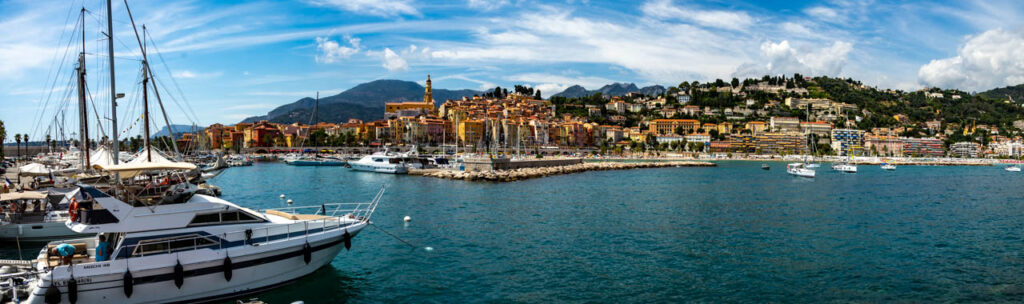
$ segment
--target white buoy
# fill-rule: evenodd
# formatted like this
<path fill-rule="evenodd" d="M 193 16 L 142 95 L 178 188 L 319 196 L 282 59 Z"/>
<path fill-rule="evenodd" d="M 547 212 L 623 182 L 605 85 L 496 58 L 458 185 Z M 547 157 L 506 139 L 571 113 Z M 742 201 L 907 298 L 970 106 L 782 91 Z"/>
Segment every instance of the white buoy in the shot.
<path fill-rule="evenodd" d="M 428 247 L 430 246 L 424 248 L 426 252 L 427 251 L 432 251 L 435 249 L 432 247 Z"/>
<path fill-rule="evenodd" d="M 293 202 L 293 200 L 289 199 L 288 201 L 287 199 L 287 204 L 292 204 Z"/>
<path fill-rule="evenodd" d="M 406 215 L 403 219 L 404 222 L 409 222 L 413 219 L 411 217 L 407 215 L 407 217 Z"/>
<path fill-rule="evenodd" d="M 281 194 L 280 197 L 281 199 L 282 197 L 282 199 L 286 197 L 285 194 Z"/>

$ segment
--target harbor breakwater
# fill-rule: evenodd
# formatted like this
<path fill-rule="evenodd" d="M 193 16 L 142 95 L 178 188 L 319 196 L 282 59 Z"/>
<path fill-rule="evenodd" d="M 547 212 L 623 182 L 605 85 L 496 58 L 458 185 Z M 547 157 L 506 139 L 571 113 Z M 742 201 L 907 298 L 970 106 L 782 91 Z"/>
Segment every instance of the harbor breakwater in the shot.
<path fill-rule="evenodd" d="M 410 172 L 410 174 L 449 179 L 457 179 L 469 181 L 479 181 L 506 182 L 555 175 L 577 173 L 588 171 L 622 170 L 644 168 L 685 167 L 712 167 L 717 165 L 710 162 L 684 161 L 671 161 L 669 162 L 590 162 L 559 166 L 531 168 L 525 168 L 506 170 L 480 171 L 429 170 Z"/>

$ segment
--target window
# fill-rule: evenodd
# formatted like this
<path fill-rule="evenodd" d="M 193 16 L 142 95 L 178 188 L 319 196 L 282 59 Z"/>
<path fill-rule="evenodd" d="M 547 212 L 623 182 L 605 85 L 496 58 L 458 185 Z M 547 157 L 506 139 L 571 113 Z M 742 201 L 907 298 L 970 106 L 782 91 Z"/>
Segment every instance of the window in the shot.
<path fill-rule="evenodd" d="M 254 222 L 261 221 L 259 218 L 242 211 L 231 211 L 227 212 L 204 214 L 199 214 L 195 216 L 189 226 L 195 226 L 210 225 L 226 223 Z"/>
<path fill-rule="evenodd" d="M 202 236 L 194 234 L 180 236 L 140 241 L 133 252 L 132 256 L 140 256 L 196 249 L 217 245 L 217 242 Z"/>
<path fill-rule="evenodd" d="M 220 223 L 220 213 L 213 213 L 211 214 L 200 214 L 195 216 L 191 224 L 196 225 L 194 224 L 199 224 Z"/>

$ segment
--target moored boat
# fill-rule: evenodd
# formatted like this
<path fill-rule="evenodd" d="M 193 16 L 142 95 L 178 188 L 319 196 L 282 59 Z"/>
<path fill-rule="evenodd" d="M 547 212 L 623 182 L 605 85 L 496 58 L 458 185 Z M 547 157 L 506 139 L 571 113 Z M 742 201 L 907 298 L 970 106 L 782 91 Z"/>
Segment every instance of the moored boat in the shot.
<path fill-rule="evenodd" d="M 331 262 L 342 248 L 350 248 L 353 238 L 370 223 L 371 216 L 384 193 L 382 188 L 370 203 L 339 203 L 279 209 L 252 210 L 215 197 L 195 193 L 188 184 L 180 184 L 179 189 L 170 200 L 159 199 L 162 204 L 152 205 L 153 200 L 124 199 L 136 197 L 129 187 L 118 189 L 116 194 L 89 186 L 81 186 L 79 190 L 91 197 L 92 209 L 82 210 L 76 221 L 68 221 L 67 225 L 76 232 L 97 233 L 105 237 L 111 252 L 109 259 L 97 259 L 98 236 L 52 242 L 41 250 L 36 261 L 37 279 L 30 282 L 32 290 L 27 303 L 73 302 L 88 303 L 185 303 L 218 301 L 267 290 L 296 280 Z M 57 244 L 69 244 L 76 250 L 70 265 L 49 253 Z"/>
<path fill-rule="evenodd" d="M 384 151 L 365 156 L 354 162 L 349 162 L 352 170 L 371 172 L 397 174 L 404 174 L 408 173 L 409 167 L 403 160 L 403 157 Z"/>
<path fill-rule="evenodd" d="M 806 167 L 806 163 L 791 163 L 787 165 L 787 173 L 791 175 L 802 177 L 813 178 L 816 174 L 815 170 Z"/>

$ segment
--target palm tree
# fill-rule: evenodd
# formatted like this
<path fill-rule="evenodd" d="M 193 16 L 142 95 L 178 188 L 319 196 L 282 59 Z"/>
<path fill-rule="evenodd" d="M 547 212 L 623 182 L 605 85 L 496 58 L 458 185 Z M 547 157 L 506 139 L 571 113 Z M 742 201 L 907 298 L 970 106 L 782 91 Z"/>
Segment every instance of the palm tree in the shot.
<path fill-rule="evenodd" d="M 17 152 L 17 156 L 19 156 L 21 155 L 20 148 L 20 143 L 22 142 L 22 138 L 21 134 L 15 134 L 16 148 Z"/>
<path fill-rule="evenodd" d="M 0 121 L 0 159 L 1 161 L 4 157 L 4 152 L 2 148 L 3 144 L 3 143 L 6 139 L 6 131 L 4 123 L 1 119 Z"/>

